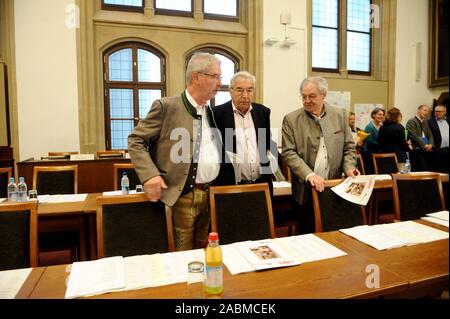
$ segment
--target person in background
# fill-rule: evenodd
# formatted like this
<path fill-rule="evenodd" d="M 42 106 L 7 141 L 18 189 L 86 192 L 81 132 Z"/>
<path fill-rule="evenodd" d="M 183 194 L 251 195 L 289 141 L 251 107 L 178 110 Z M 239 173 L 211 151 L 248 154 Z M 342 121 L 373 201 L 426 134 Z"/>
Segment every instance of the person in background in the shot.
<path fill-rule="evenodd" d="M 360 154 L 364 143 L 365 142 L 359 138 L 358 132 L 362 130 L 361 129 L 355 125 L 356 119 L 355 115 L 354 113 L 350 111 L 348 117 L 348 123 L 351 129 L 352 133 L 356 146 L 356 150 L 357 154 Z"/>
<path fill-rule="evenodd" d="M 385 110 L 381 108 L 377 107 L 372 110 L 371 115 L 372 120 L 366 126 L 364 130 L 366 133 L 371 134 L 364 140 L 364 148 L 362 153 L 363 157 L 366 174 L 374 174 L 374 169 L 372 157 L 372 153 L 379 153 L 378 136 L 378 132 L 383 122 L 385 114 Z"/>
<path fill-rule="evenodd" d="M 394 107 L 387 111 L 386 118 L 378 133 L 378 142 L 380 149 L 381 153 L 396 153 L 397 159 L 399 164 L 399 168 L 402 168 L 408 157 L 408 153 L 412 148 L 411 143 L 406 140 L 405 132 L 405 128 L 401 123 L 402 115 L 399 109 Z"/>
<path fill-rule="evenodd" d="M 217 126 L 221 133 L 222 140 L 225 146 L 226 151 L 236 154 L 238 165 L 237 179 L 238 184 L 246 184 L 267 183 L 271 193 L 273 195 L 272 172 L 267 154 L 270 150 L 276 159 L 278 155 L 276 143 L 271 141 L 270 122 L 270 109 L 263 105 L 253 102 L 254 94 L 256 87 L 256 80 L 255 76 L 244 70 L 233 75 L 230 81 L 230 92 L 231 100 L 221 105 L 214 107 L 213 110 Z"/>
<path fill-rule="evenodd" d="M 212 184 L 218 185 L 235 184 L 232 164 L 221 163 L 221 152 L 225 151 L 214 125 L 213 114 L 207 102 L 215 96 L 221 85 L 221 74 L 220 59 L 208 53 L 195 53 L 189 61 L 186 72 L 186 89 L 179 95 L 155 100 L 147 116 L 139 122 L 128 138 L 128 147 L 131 160 L 143 185 L 143 189 L 149 200 L 155 202 L 159 200 L 173 209 L 173 224 L 176 250 L 187 250 L 206 246 L 210 222 L 208 186 Z"/>
<path fill-rule="evenodd" d="M 347 176 L 354 176 L 359 173 L 356 167 L 356 154 L 354 140 L 348 123 L 347 112 L 343 109 L 330 106 L 324 101 L 328 90 L 327 80 L 321 77 L 310 77 L 303 80 L 300 87 L 301 97 L 303 101 L 303 107 L 286 115 L 283 120 L 282 129 L 282 157 L 292 172 L 292 195 L 301 206 L 298 223 L 299 227 L 299 233 L 309 233 L 315 231 L 314 215 L 311 192 L 311 186 L 320 192 L 324 190 L 324 181 L 328 179 L 342 178 L 342 172 Z"/>
<path fill-rule="evenodd" d="M 419 105 L 416 116 L 407 121 L 406 127 L 408 135 L 412 142 L 413 150 L 411 153 L 411 166 L 413 171 L 426 171 L 433 170 L 434 165 L 433 162 L 433 156 L 434 140 L 433 135 L 428 125 L 427 119 L 431 109 L 426 105 Z"/>
<path fill-rule="evenodd" d="M 436 162 L 435 170 L 439 172 L 449 173 L 449 165 L 448 167 L 449 159 L 449 119 L 446 115 L 446 105 L 438 104 L 434 110 L 434 116 L 428 120 L 428 125 L 432 133 L 435 145 L 435 149 L 437 154 L 435 164 Z"/>

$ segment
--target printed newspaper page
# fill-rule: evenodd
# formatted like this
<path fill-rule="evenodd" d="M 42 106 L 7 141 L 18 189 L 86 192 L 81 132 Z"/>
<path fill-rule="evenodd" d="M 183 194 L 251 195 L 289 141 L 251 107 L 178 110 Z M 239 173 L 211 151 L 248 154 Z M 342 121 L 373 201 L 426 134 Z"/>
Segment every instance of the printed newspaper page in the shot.
<path fill-rule="evenodd" d="M 372 193 L 374 186 L 375 180 L 374 176 L 363 175 L 359 175 L 354 178 L 349 177 L 345 179 L 342 183 L 332 188 L 331 188 L 337 195 L 346 200 L 356 204 L 365 206 L 368 202 Z"/>

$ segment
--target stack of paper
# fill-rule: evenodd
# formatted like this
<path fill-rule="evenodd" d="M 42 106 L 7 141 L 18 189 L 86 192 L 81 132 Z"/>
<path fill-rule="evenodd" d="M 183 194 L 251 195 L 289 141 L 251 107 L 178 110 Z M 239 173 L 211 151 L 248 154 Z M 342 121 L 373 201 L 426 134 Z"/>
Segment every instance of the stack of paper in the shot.
<path fill-rule="evenodd" d="M 65 195 L 38 195 L 38 199 L 40 203 L 56 203 L 73 202 L 77 202 L 86 200 L 87 194 L 67 194 Z"/>
<path fill-rule="evenodd" d="M 449 234 L 445 232 L 411 221 L 370 226 L 364 225 L 346 229 L 341 229 L 340 231 L 379 250 L 388 249 L 404 246 L 430 242 L 449 238 Z"/>
<path fill-rule="evenodd" d="M 109 292 L 133 290 L 172 284 L 187 281 L 187 267 L 188 263 L 195 260 L 204 261 L 204 250 L 199 249 L 187 251 L 160 254 L 133 256 L 124 258 L 120 256 L 91 261 L 73 263 L 65 298 L 72 298 L 95 295 Z"/>
<path fill-rule="evenodd" d="M 232 275 L 258 270 L 282 267 L 297 265 L 301 263 L 336 257 L 346 255 L 346 253 L 329 244 L 312 234 L 256 241 L 249 241 L 236 243 L 222 246 L 224 263 Z"/>
<path fill-rule="evenodd" d="M 18 269 L 12 270 L 0 271 L 0 299 L 13 299 L 17 294 L 28 277 L 32 270 L 30 267 L 25 269 Z"/>
<path fill-rule="evenodd" d="M 449 227 L 449 211 L 438 211 L 440 212 L 425 214 L 428 216 L 420 218 L 440 225 L 446 226 L 444 227 Z"/>

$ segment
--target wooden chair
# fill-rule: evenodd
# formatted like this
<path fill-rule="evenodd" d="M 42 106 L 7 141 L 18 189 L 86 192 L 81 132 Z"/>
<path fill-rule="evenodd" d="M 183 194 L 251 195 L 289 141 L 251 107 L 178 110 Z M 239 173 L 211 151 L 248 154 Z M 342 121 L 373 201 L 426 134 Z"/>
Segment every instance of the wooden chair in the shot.
<path fill-rule="evenodd" d="M 119 157 L 124 157 L 126 152 L 125 150 L 104 150 L 102 151 L 98 151 L 96 152 L 97 158 L 102 158 Z"/>
<path fill-rule="evenodd" d="M 33 172 L 33 189 L 37 190 L 39 195 L 48 194 L 78 194 L 78 165 L 66 165 L 64 166 L 35 166 Z"/>
<path fill-rule="evenodd" d="M 435 173 L 425 174 L 392 174 L 393 182 L 394 209 L 395 215 L 395 220 L 401 221 L 419 219 L 429 213 L 440 211 L 445 209 L 445 204 L 441 179 L 439 174 Z"/>
<path fill-rule="evenodd" d="M 372 156 L 374 166 L 374 170 L 375 174 L 387 174 L 398 173 L 399 171 L 398 162 L 397 157 L 395 153 L 373 153 Z"/>
<path fill-rule="evenodd" d="M 391 190 L 375 190 L 373 196 L 371 200 L 374 202 L 373 215 L 374 220 L 370 222 L 376 223 L 375 224 L 379 222 L 379 218 L 383 219 L 382 222 L 393 222 L 393 198 Z M 398 173 L 399 169 L 397 157 L 395 153 L 373 153 L 372 156 L 374 166 L 374 170 L 375 174 L 389 174 Z M 379 216 L 384 215 L 381 217 Z"/>
<path fill-rule="evenodd" d="M 211 226 L 212 230 L 219 233 L 221 244 L 225 244 L 248 240 L 255 240 L 271 238 L 275 238 L 274 222 L 270 194 L 268 184 L 262 184 L 237 185 L 225 186 L 211 186 L 209 192 L 210 200 Z"/>
<path fill-rule="evenodd" d="M 24 202 L 22 203 L 2 203 L 0 206 L 0 270 L 16 269 L 21 268 L 38 267 L 38 245 L 37 232 L 38 228 L 37 221 L 37 202 Z"/>
<path fill-rule="evenodd" d="M 141 184 L 140 180 L 139 179 L 132 163 L 114 163 L 113 167 L 114 171 L 114 190 L 120 190 L 121 188 L 121 179 L 124 171 L 125 172 L 126 172 L 129 179 L 129 183 L 130 189 L 135 189 L 137 185 Z"/>
<path fill-rule="evenodd" d="M 101 196 L 97 197 L 97 242 L 98 258 L 113 256 L 127 256 L 160 253 L 174 251 L 174 244 L 172 220 L 172 210 L 164 205 L 162 202 L 150 202 L 147 198 L 145 194 L 133 194 L 135 195 L 105 196 Z"/>
<path fill-rule="evenodd" d="M 365 170 L 362 156 L 361 154 L 357 154 L 356 157 L 357 161 L 356 165 L 357 163 L 357 168 L 362 175 L 365 175 Z"/>
<path fill-rule="evenodd" d="M 67 152 L 63 151 L 64 152 L 48 152 L 48 156 L 65 156 L 70 157 L 70 155 L 75 155 L 80 153 L 76 151 L 71 152 Z"/>
<path fill-rule="evenodd" d="M 333 192 L 331 188 L 341 183 L 345 179 L 337 179 L 333 180 L 325 180 L 325 188 L 323 192 L 318 192 L 312 187 L 312 192 L 315 220 L 315 232 L 323 232 L 336 230 L 367 224 L 365 207 L 363 206 L 352 203 L 342 198 Z"/>
<path fill-rule="evenodd" d="M 7 186 L 9 183 L 10 179 L 12 176 L 12 171 L 13 171 L 12 167 L 1 167 L 0 170 L 0 198 L 7 198 Z"/>

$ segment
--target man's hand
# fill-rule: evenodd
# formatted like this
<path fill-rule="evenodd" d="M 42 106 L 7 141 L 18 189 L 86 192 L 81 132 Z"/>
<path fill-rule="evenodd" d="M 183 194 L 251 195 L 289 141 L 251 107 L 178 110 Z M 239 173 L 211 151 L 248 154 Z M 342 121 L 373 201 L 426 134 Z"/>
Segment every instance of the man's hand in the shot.
<path fill-rule="evenodd" d="M 146 181 L 143 185 L 143 189 L 148 199 L 153 202 L 157 202 L 161 198 L 162 192 L 163 189 L 167 189 L 168 187 L 161 176 L 156 176 Z"/>
<path fill-rule="evenodd" d="M 314 187 L 318 192 L 322 192 L 324 189 L 324 180 L 321 176 L 317 175 L 314 174 L 314 175 L 309 176 L 308 181 L 312 187 Z"/>
<path fill-rule="evenodd" d="M 352 169 L 350 169 L 345 172 L 346 176 L 354 178 L 356 176 L 361 175 L 360 171 L 356 168 Z"/>

